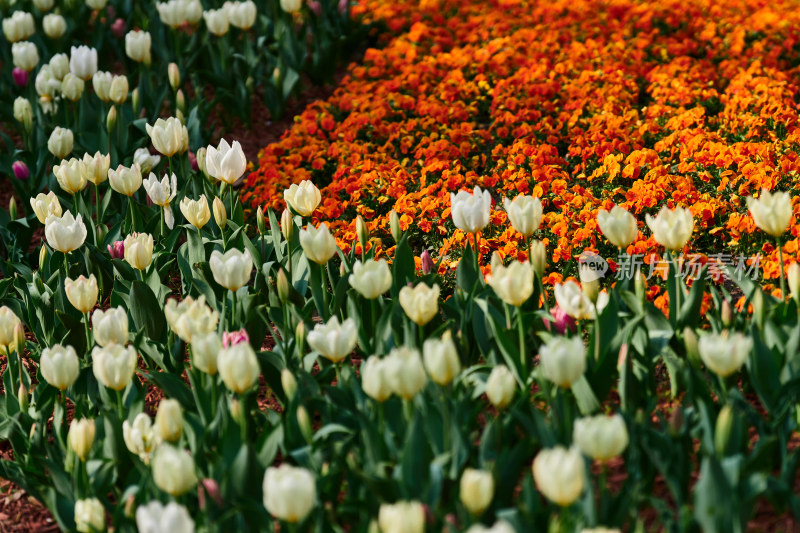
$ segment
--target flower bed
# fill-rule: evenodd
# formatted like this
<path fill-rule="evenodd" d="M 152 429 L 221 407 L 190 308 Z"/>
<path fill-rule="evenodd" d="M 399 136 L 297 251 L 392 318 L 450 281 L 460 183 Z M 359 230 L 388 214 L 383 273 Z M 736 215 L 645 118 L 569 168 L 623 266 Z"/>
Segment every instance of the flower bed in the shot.
<path fill-rule="evenodd" d="M 659 248 L 643 226 L 645 216 L 664 206 L 687 205 L 697 218 L 691 252 L 722 254 L 728 263 L 762 254 L 763 279 L 776 279 L 780 271 L 775 243 L 756 233 L 743 198 L 764 189 L 796 190 L 798 183 L 798 130 L 797 113 L 798 15 L 790 1 L 761 6 L 744 0 L 710 5 L 703 2 L 617 2 L 601 8 L 585 2 L 526 3 L 440 1 L 386 15 L 396 27 L 411 27 L 383 50 L 369 50 L 330 99 L 307 108 L 284 139 L 263 149 L 243 197 L 248 204 L 282 208 L 281 190 L 305 178 L 322 187 L 324 202 L 314 219 L 327 222 L 345 251 L 355 240 L 355 215 L 362 215 L 375 238 L 371 244 L 382 254 L 390 209 L 397 211 L 413 245 L 443 259 L 442 270 L 454 269 L 467 237 L 450 222 L 450 192 L 479 185 L 493 192 L 492 224 L 482 233 L 481 250 L 487 263 L 491 250 L 505 257 L 524 258 L 521 235 L 508 227 L 500 198 L 525 193 L 541 197 L 545 212 L 541 235 L 553 270 L 547 281 L 560 282 L 562 272 L 575 273 L 575 257 L 588 248 L 614 261 L 618 252 L 597 233 L 596 213 L 617 203 L 637 215 L 643 230 L 626 251 L 641 256 L 646 273 Z M 783 243 L 787 260 L 798 251 L 797 227 Z M 666 309 L 666 297 L 656 301 Z"/>

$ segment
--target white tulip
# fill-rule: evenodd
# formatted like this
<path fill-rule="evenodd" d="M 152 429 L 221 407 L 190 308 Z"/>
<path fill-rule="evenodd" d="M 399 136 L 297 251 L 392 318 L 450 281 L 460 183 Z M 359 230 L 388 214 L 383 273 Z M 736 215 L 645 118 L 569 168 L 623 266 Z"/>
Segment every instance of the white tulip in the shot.
<path fill-rule="evenodd" d="M 368 259 L 363 263 L 358 259 L 353 266 L 353 272 L 349 277 L 349 283 L 355 290 L 365 298 L 371 300 L 378 297 L 390 289 L 392 282 L 392 275 L 388 265 L 385 259 L 376 260 L 372 259 Z"/>
<path fill-rule="evenodd" d="M 105 509 L 100 501 L 95 498 L 88 499 L 76 500 L 74 508 L 74 518 L 77 531 L 84 533 L 93 533 L 106 530 L 106 516 Z"/>
<path fill-rule="evenodd" d="M 27 39 L 35 33 L 35 24 L 32 14 L 24 11 L 15 11 L 11 16 L 3 19 L 2 24 L 3 33 L 8 41 L 13 43 Z"/>
<path fill-rule="evenodd" d="M 42 23 L 45 34 L 52 39 L 57 39 L 63 36 L 66 31 L 67 27 L 66 21 L 62 15 L 51 13 L 43 17 Z"/>
<path fill-rule="evenodd" d="M 534 273 L 533 268 L 529 262 L 514 261 L 507 266 L 500 264 L 493 264 L 491 275 L 487 277 L 487 282 L 492 288 L 499 298 L 509 305 L 517 307 L 521 306 L 530 298 L 533 293 L 533 287 Z"/>
<path fill-rule="evenodd" d="M 44 224 L 48 216 L 52 215 L 56 217 L 61 217 L 62 213 L 62 208 L 58 199 L 52 190 L 45 195 L 44 193 L 39 193 L 35 198 L 31 198 L 30 201 L 32 208 L 36 216 L 40 223 Z"/>
<path fill-rule="evenodd" d="M 309 259 L 319 264 L 324 265 L 335 255 L 338 248 L 336 241 L 330 233 L 326 223 L 322 223 L 316 228 L 309 223 L 305 229 L 301 229 L 299 235 L 300 244 L 304 252 Z M 289 213 L 285 209 L 284 213 Z"/>
<path fill-rule="evenodd" d="M 549 449 L 544 449 L 539 452 L 534 460 L 532 468 L 535 483 L 539 491 L 550 500 L 563 507 L 569 506 L 577 500 L 583 491 L 585 483 L 585 470 L 584 459 L 576 446 L 569 449 L 559 446 Z"/>
<path fill-rule="evenodd" d="M 118 344 L 109 344 L 104 347 L 96 346 L 92 351 L 92 367 L 95 378 L 103 385 L 116 391 L 123 391 L 131 381 L 135 373 L 137 367 L 138 355 L 133 346 L 124 347 Z"/>
<path fill-rule="evenodd" d="M 75 382 L 79 375 L 80 371 L 80 366 L 76 351 L 72 346 L 64 346 L 56 344 L 51 347 L 44 349 L 40 357 L 40 370 L 43 378 L 52 386 L 63 391 Z"/>
<path fill-rule="evenodd" d="M 199 230 L 211 219 L 211 213 L 206 196 L 204 194 L 197 200 L 193 200 L 187 197 L 185 197 L 180 201 L 179 206 L 181 212 L 189 223 L 196 227 Z"/>
<path fill-rule="evenodd" d="M 21 326 L 21 322 L 19 318 L 8 306 L 2 306 L 0 309 L 0 348 L 5 347 L 16 346 L 17 339 L 16 337 L 18 328 Z"/>
<path fill-rule="evenodd" d="M 149 65 L 151 61 L 151 37 L 149 32 L 139 30 L 135 30 L 127 33 L 125 37 L 125 47 L 126 55 L 135 62 L 142 63 Z"/>
<path fill-rule="evenodd" d="M 84 81 L 88 81 L 97 71 L 98 54 L 96 49 L 84 45 L 79 47 L 72 46 L 70 57 L 70 71 Z"/>
<path fill-rule="evenodd" d="M 486 394 L 491 403 L 498 409 L 503 409 L 509 405 L 513 399 L 517 386 L 516 381 L 511 371 L 504 365 L 498 365 L 493 368 L 486 383 Z"/>
<path fill-rule="evenodd" d="M 219 315 L 217 311 L 213 310 L 206 304 L 204 295 L 195 300 L 192 296 L 188 296 L 179 302 L 171 298 L 167 300 L 165 308 L 165 315 L 168 323 L 175 334 L 185 342 L 193 343 L 195 339 L 210 333 L 216 332 Z"/>
<path fill-rule="evenodd" d="M 97 280 L 93 273 L 88 279 L 82 275 L 75 280 L 66 277 L 64 284 L 65 293 L 70 303 L 79 311 L 84 314 L 88 313 L 96 304 L 99 292 Z"/>
<path fill-rule="evenodd" d="M 461 364 L 456 346 L 452 339 L 451 333 L 448 329 L 440 339 L 433 338 L 425 340 L 423 344 L 423 355 L 424 365 L 428 373 L 433 381 L 438 384 L 444 386 L 448 385 L 461 370 Z"/>
<path fill-rule="evenodd" d="M 438 306 L 440 290 L 438 284 L 434 284 L 432 288 L 424 283 L 419 283 L 413 288 L 406 286 L 401 289 L 398 296 L 399 302 L 405 313 L 413 322 L 419 326 L 423 326 L 432 320 L 437 314 L 439 310 Z"/>
<path fill-rule="evenodd" d="M 504 521 L 495 522 L 491 527 L 484 526 L 481 524 L 476 524 L 470 527 L 465 533 L 516 533 L 516 530 L 508 522 Z"/>
<path fill-rule="evenodd" d="M 156 427 L 161 440 L 174 443 L 178 441 L 182 435 L 183 431 L 183 416 L 182 409 L 179 402 L 174 399 L 162 399 L 159 403 L 155 419 Z"/>
<path fill-rule="evenodd" d="M 494 495 L 495 485 L 491 472 L 469 468 L 467 468 L 462 475 L 460 482 L 460 491 L 459 495 L 461 501 L 470 513 L 477 516 L 481 515 L 490 504 Z"/>
<path fill-rule="evenodd" d="M 226 387 L 230 390 L 239 394 L 243 394 L 249 390 L 258 380 L 260 373 L 260 368 L 257 357 L 253 349 L 248 342 L 242 342 L 223 349 L 219 352 L 217 361 L 219 373 Z"/>
<path fill-rule="evenodd" d="M 207 173 L 212 177 L 228 184 L 232 185 L 245 173 L 247 166 L 247 160 L 239 142 L 235 140 L 230 146 L 225 139 L 222 139 L 217 147 L 209 145 L 206 151 L 206 157 L 205 161 Z"/>
<path fill-rule="evenodd" d="M 146 124 L 146 130 L 151 139 L 154 148 L 160 153 L 168 157 L 170 157 L 182 150 L 184 142 L 184 137 L 188 137 L 188 131 L 178 118 L 171 117 L 165 120 L 160 118 L 152 125 Z"/>
<path fill-rule="evenodd" d="M 424 533 L 425 529 L 425 511 L 421 503 L 414 501 L 399 501 L 392 504 L 382 504 L 379 509 L 378 523 L 382 533 Z"/>
<path fill-rule="evenodd" d="M 569 280 L 562 284 L 556 284 L 554 290 L 555 298 L 558 305 L 570 316 L 578 320 L 595 318 L 596 307 L 587 295 L 576 282 Z"/>
<path fill-rule="evenodd" d="M 451 193 L 451 216 L 456 227 L 468 233 L 476 233 L 486 227 L 490 221 L 491 199 L 491 194 L 487 191 L 482 191 L 480 187 L 476 185 L 472 194 L 466 191 L 461 190 L 457 194 Z"/>
<path fill-rule="evenodd" d="M 753 350 L 753 342 L 752 338 L 741 333 L 726 331 L 722 333 L 706 333 L 701 335 L 698 344 L 700 356 L 706 366 L 714 373 L 724 378 L 736 373 L 745 362 Z"/>
<path fill-rule="evenodd" d="M 87 152 L 84 156 L 82 160 L 86 169 L 88 181 L 92 182 L 93 184 L 98 185 L 104 182 L 108 179 L 108 174 L 110 163 L 110 154 L 103 155 L 99 150 L 94 156 L 90 156 Z"/>
<path fill-rule="evenodd" d="M 694 227 L 694 219 L 691 211 L 687 208 L 678 207 L 672 211 L 665 206 L 658 213 L 656 218 L 646 214 L 646 223 L 651 230 L 656 241 L 669 250 L 673 251 L 677 251 L 683 248 L 691 237 Z"/>
<path fill-rule="evenodd" d="M 59 54 L 54 54 L 50 59 L 47 65 L 53 78 L 57 80 L 63 80 L 70 71 L 69 64 L 69 56 L 63 52 Z"/>
<path fill-rule="evenodd" d="M 124 345 L 128 340 L 128 317 L 126 311 L 121 307 L 116 307 L 105 310 L 97 309 L 92 315 L 92 331 L 97 344 L 104 347 L 113 344 Z"/>
<path fill-rule="evenodd" d="M 174 217 L 171 210 L 170 203 L 175 197 L 177 193 L 177 178 L 174 173 L 169 176 L 164 176 L 160 183 L 154 173 L 150 173 L 148 178 L 142 181 L 146 191 L 153 204 L 160 206 L 164 209 L 165 221 L 171 230 L 174 225 Z"/>
<path fill-rule="evenodd" d="M 300 522 L 312 511 L 316 504 L 316 485 L 314 476 L 309 470 L 284 463 L 278 467 L 270 467 L 266 470 L 263 481 L 263 502 L 264 506 L 270 514 L 279 519 L 291 523 Z"/>
<path fill-rule="evenodd" d="M 33 4 L 41 11 L 44 12 L 48 11 L 53 8 L 54 4 L 54 0 L 33 0 Z"/>
<path fill-rule="evenodd" d="M 154 242 L 152 235 L 143 233 L 134 233 L 127 236 L 124 241 L 124 259 L 133 268 L 143 271 L 147 269 L 152 261 Z"/>
<path fill-rule="evenodd" d="M 111 101 L 118 105 L 122 105 L 127 99 L 129 91 L 129 83 L 127 77 L 124 75 L 113 76 L 109 91 L 109 97 Z"/>
<path fill-rule="evenodd" d="M 67 437 L 67 442 L 70 448 L 78 457 L 81 461 L 85 462 L 92 448 L 95 438 L 96 429 L 94 420 L 85 418 L 73 418 L 70 424 Z"/>
<path fill-rule="evenodd" d="M 256 21 L 257 11 L 256 4 L 251 0 L 241 2 L 233 2 L 229 10 L 229 14 L 230 24 L 245 31 L 250 29 Z"/>
<path fill-rule="evenodd" d="M 151 454 L 159 442 L 159 438 L 151 418 L 145 413 L 139 413 L 134 419 L 132 423 L 127 420 L 123 421 L 123 439 L 127 448 L 132 454 L 137 455 L 145 464 L 149 463 Z"/>
<path fill-rule="evenodd" d="M 195 525 L 187 508 L 175 502 L 170 502 L 165 505 L 156 499 L 147 504 L 138 507 L 135 514 L 138 533 L 194 533 L 195 529 Z"/>
<path fill-rule="evenodd" d="M 540 198 L 520 194 L 511 201 L 504 197 L 504 208 L 513 227 L 517 231 L 525 237 L 529 237 L 540 227 L 543 215 L 543 211 Z"/>
<path fill-rule="evenodd" d="M 64 253 L 68 253 L 82 246 L 87 236 L 87 230 L 80 214 L 75 218 L 70 211 L 60 217 L 50 214 L 45 221 L 45 236 L 49 245 L 53 248 Z"/>
<path fill-rule="evenodd" d="M 289 188 L 284 191 L 284 199 L 288 206 L 301 216 L 306 217 L 310 216 L 318 206 L 321 200 L 321 194 L 319 190 L 311 181 L 304 180 L 299 184 L 292 184 Z"/>
<path fill-rule="evenodd" d="M 155 154 L 151 154 L 147 148 L 139 148 L 134 153 L 133 160 L 133 164 L 138 166 L 143 175 L 148 173 L 160 163 L 161 156 Z"/>
<path fill-rule="evenodd" d="M 603 209 L 599 210 L 597 214 L 597 222 L 602 232 L 613 245 L 619 248 L 625 248 L 633 242 L 638 234 L 638 229 L 635 217 L 625 209 L 619 206 L 615 205 L 610 212 Z"/>
<path fill-rule="evenodd" d="M 207 10 L 203 12 L 203 16 L 207 28 L 210 33 L 216 36 L 223 36 L 228 32 L 230 23 L 227 10 L 223 8 L 213 10 Z"/>
<path fill-rule="evenodd" d="M 424 386 L 427 380 L 420 353 L 416 348 L 402 347 L 394 347 L 385 360 L 388 383 L 393 393 L 407 400 L 412 399 Z"/>
<path fill-rule="evenodd" d="M 388 375 L 390 370 L 385 359 L 375 356 L 370 356 L 362 365 L 360 369 L 363 392 L 378 402 L 382 402 L 391 397 L 392 391 Z"/>
<path fill-rule="evenodd" d="M 585 455 L 596 460 L 607 461 L 621 455 L 627 446 L 629 441 L 628 431 L 624 420 L 619 413 L 611 416 L 607 416 L 603 414 L 591 417 L 579 418 L 575 420 L 573 430 L 573 441 Z"/>
<path fill-rule="evenodd" d="M 209 265 L 215 280 L 221 286 L 234 292 L 249 283 L 253 267 L 253 261 L 248 249 L 242 252 L 236 249 L 231 249 L 223 254 L 216 250 L 212 253 L 209 261 Z"/>
<path fill-rule="evenodd" d="M 790 264 L 786 272 L 788 286 L 791 294 L 796 301 L 800 302 L 800 264 L 797 262 Z"/>
<path fill-rule="evenodd" d="M 73 195 L 86 187 L 88 180 L 88 171 L 82 159 L 72 158 L 71 159 L 62 161 L 60 165 L 54 165 L 52 170 L 62 190 Z"/>
<path fill-rule="evenodd" d="M 74 136 L 72 131 L 65 128 L 55 127 L 48 140 L 48 149 L 56 158 L 63 159 L 69 155 L 72 151 L 74 142 Z"/>
<path fill-rule="evenodd" d="M 30 130 L 33 119 L 33 113 L 30 101 L 25 98 L 20 96 L 14 100 L 13 109 L 13 116 L 18 122 L 22 123 L 26 131 Z"/>
<path fill-rule="evenodd" d="M 760 229 L 773 237 L 778 237 L 784 234 L 788 228 L 793 215 L 792 198 L 788 193 L 777 191 L 773 193 L 763 188 L 758 198 L 748 196 L 747 205 L 755 223 Z"/>
<path fill-rule="evenodd" d="M 100 100 L 107 103 L 110 99 L 110 89 L 114 77 L 110 72 L 98 71 L 93 74 L 92 83 L 95 93 Z"/>
<path fill-rule="evenodd" d="M 294 13 L 298 12 L 302 8 L 303 2 L 302 0 L 280 0 L 280 5 L 282 10 L 288 13 Z"/>
<path fill-rule="evenodd" d="M 192 358 L 195 367 L 210 375 L 215 375 L 217 372 L 217 358 L 219 353 L 223 347 L 222 342 L 218 334 L 214 331 L 206 333 L 197 333 L 192 336 L 191 350 Z"/>
<path fill-rule="evenodd" d="M 13 42 L 12 49 L 12 58 L 14 66 L 28 72 L 34 69 L 39 64 L 39 55 L 35 44 L 29 41 Z"/>
<path fill-rule="evenodd" d="M 352 352 L 356 345 L 357 341 L 358 330 L 355 321 L 351 318 L 346 319 L 340 325 L 338 317 L 334 316 L 325 324 L 317 324 L 312 331 L 307 334 L 307 341 L 310 347 L 331 361 L 337 363 L 343 360 Z"/>
<path fill-rule="evenodd" d="M 115 191 L 129 197 L 136 193 L 143 183 L 143 179 L 141 171 L 138 165 L 134 164 L 130 167 L 126 167 L 120 164 L 116 169 L 109 169 L 108 174 L 109 185 Z"/>
<path fill-rule="evenodd" d="M 86 5 L 92 9 L 95 10 L 99 10 L 103 9 L 106 5 L 108 0 L 86 0 Z"/>
<path fill-rule="evenodd" d="M 540 367 L 543 376 L 557 385 L 564 388 L 570 388 L 584 373 L 586 366 L 586 350 L 581 337 L 555 337 L 540 347 Z"/>
<path fill-rule="evenodd" d="M 191 455 L 185 451 L 168 444 L 161 444 L 156 450 L 151 463 L 151 469 L 156 486 L 160 489 L 175 497 L 184 494 L 196 486 L 197 480 L 194 461 Z"/>

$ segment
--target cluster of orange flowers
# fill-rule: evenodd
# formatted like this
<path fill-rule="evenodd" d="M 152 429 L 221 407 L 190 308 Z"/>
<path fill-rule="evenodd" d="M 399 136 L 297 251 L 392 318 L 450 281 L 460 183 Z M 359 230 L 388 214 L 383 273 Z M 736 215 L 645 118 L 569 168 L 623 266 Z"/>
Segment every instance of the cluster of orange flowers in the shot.
<path fill-rule="evenodd" d="M 596 211 L 619 204 L 638 216 L 641 232 L 627 252 L 648 255 L 661 253 L 643 219 L 663 206 L 689 206 L 696 218 L 695 232 L 686 251 L 737 256 L 761 254 L 764 279 L 779 276 L 776 245 L 756 229 L 744 200 L 762 188 L 794 191 L 800 184 L 798 102 L 800 98 L 800 11 L 793 1 L 711 0 L 608 1 L 563 0 L 541 3 L 510 0 L 424 0 L 418 4 L 368 0 L 356 15 L 383 19 L 398 36 L 381 49 L 369 49 L 330 99 L 309 106 L 284 137 L 260 152 L 258 167 L 249 177 L 244 198 L 251 205 L 283 209 L 282 190 L 306 178 L 321 188 L 323 200 L 313 220 L 329 224 L 344 250 L 354 245 L 356 215 L 366 220 L 378 253 L 390 244 L 388 214 L 395 209 L 414 244 L 444 260 L 442 270 L 453 268 L 468 238 L 450 220 L 450 192 L 479 185 L 493 192 L 492 220 L 479 242 L 486 262 L 490 252 L 525 259 L 523 241 L 507 222 L 501 199 L 523 193 L 541 197 L 546 212 L 538 236 L 548 247 L 552 272 L 574 272 L 575 257 L 588 248 L 614 259 L 617 253 L 599 232 Z M 786 262 L 797 260 L 800 226 L 793 225 L 783 242 Z M 549 283 L 561 280 L 561 274 L 550 274 Z"/>

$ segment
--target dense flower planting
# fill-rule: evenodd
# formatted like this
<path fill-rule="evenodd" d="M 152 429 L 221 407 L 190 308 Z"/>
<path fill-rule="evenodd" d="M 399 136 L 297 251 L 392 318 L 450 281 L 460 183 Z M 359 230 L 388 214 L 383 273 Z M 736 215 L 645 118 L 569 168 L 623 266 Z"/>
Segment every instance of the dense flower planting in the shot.
<path fill-rule="evenodd" d="M 351 6 L 334 0 L 227 2 L 215 10 L 197 0 L 156 3 L 161 21 L 178 33 L 132 31 L 125 36 L 125 55 L 139 75 L 135 90 L 125 73 L 111 74 L 114 53 L 102 38 L 38 62 L 51 49 L 34 33 L 41 23 L 50 41 L 81 22 L 138 2 L 70 1 L 63 17 L 52 0 L 34 0 L 35 10 L 4 16 L 2 30 L 11 48 L 16 96 L 11 108 L 17 130 L 2 161 L 17 194 L 0 216 L 0 476 L 45 505 L 62 531 L 176 533 L 243 531 L 397 533 L 619 533 L 623 531 L 738 532 L 776 516 L 797 529 L 800 407 L 800 263 L 796 262 L 794 76 L 793 6 L 739 4 L 436 2 L 353 5 L 352 15 L 402 33 L 382 51 L 369 50 L 330 101 L 313 104 L 281 142 L 266 149 L 246 188 L 237 187 L 252 163 L 232 135 L 208 145 L 197 112 L 183 113 L 183 87 L 197 76 L 197 64 L 162 62 L 168 85 L 154 86 L 150 60 L 186 51 L 202 14 L 208 34 L 222 38 L 235 25 L 239 39 L 205 39 L 206 51 L 234 50 L 216 66 L 242 68 L 258 32 L 287 37 L 289 48 L 259 50 L 267 56 L 312 43 L 320 12 L 341 19 Z M 734 277 L 722 254 L 765 254 L 742 262 L 756 277 Z M 262 64 L 252 75 L 292 92 Z M 247 78 L 227 77 L 234 95 L 251 91 Z M 658 283 L 648 282 L 644 266 L 658 267 Z M 606 257 L 619 275 L 608 281 Z"/>
<path fill-rule="evenodd" d="M 375 8 L 394 28 L 409 28 L 383 50 L 369 50 L 331 98 L 308 108 L 281 142 L 266 147 L 248 181 L 245 203 L 281 208 L 280 190 L 305 178 L 321 186 L 325 200 L 314 220 L 326 221 L 345 250 L 353 241 L 355 215 L 361 215 L 376 238 L 371 244 L 383 251 L 390 209 L 398 212 L 413 244 L 444 260 L 440 269 L 454 268 L 468 236 L 450 223 L 450 192 L 479 185 L 491 191 L 493 198 L 492 224 L 480 235 L 484 261 L 494 249 L 504 257 L 525 258 L 522 235 L 507 226 L 501 197 L 525 193 L 540 197 L 545 208 L 541 236 L 557 272 L 574 272 L 575 258 L 587 248 L 615 261 L 618 252 L 597 232 L 596 213 L 617 203 L 637 215 L 642 230 L 626 252 L 641 255 L 646 266 L 661 253 L 644 226 L 645 214 L 653 214 L 662 206 L 689 206 L 696 219 L 695 238 L 687 251 L 749 258 L 760 253 L 764 279 L 775 280 L 780 272 L 775 241 L 759 235 L 742 199 L 763 189 L 796 190 L 798 182 L 797 66 L 800 62 L 800 16 L 792 2 L 616 1 L 599 6 L 592 2 L 467 2 L 442 0 L 413 6 L 381 5 Z M 798 228 L 783 243 L 786 262 L 798 254 Z M 554 272 L 547 281 L 558 282 L 563 275 Z"/>

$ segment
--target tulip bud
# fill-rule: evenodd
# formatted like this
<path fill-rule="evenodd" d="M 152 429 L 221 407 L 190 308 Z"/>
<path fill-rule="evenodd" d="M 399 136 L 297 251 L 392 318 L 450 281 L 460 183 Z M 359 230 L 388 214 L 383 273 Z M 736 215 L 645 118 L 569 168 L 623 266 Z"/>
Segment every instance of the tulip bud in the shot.
<path fill-rule="evenodd" d="M 400 220 L 399 216 L 396 211 L 392 210 L 389 215 L 390 229 L 393 239 L 397 242 L 401 241 L 402 236 L 402 232 L 400 224 Z"/>
<path fill-rule="evenodd" d="M 723 302 L 721 312 L 721 319 L 723 326 L 727 328 L 730 327 L 733 321 L 733 309 L 729 301 L 726 298 Z"/>
<path fill-rule="evenodd" d="M 108 112 L 106 120 L 106 126 L 109 133 L 115 129 L 117 118 L 117 112 L 115 106 L 111 106 Z"/>
<path fill-rule="evenodd" d="M 793 299 L 800 305 L 800 264 L 796 263 L 790 264 L 786 272 L 787 281 L 790 293 Z"/>
<path fill-rule="evenodd" d="M 105 240 L 105 238 L 108 233 L 108 227 L 104 224 L 98 224 L 96 227 L 97 242 L 101 242 Z"/>
<path fill-rule="evenodd" d="M 135 514 L 136 504 L 135 505 L 136 500 L 136 496 L 134 494 L 130 494 L 126 500 L 124 509 L 124 513 L 125 517 L 130 519 L 134 518 Z"/>
<path fill-rule="evenodd" d="M 578 271 L 581 278 L 581 287 L 583 291 L 586 296 L 592 303 L 596 303 L 599 293 L 599 279 L 589 277 L 588 279 L 585 273 L 585 269 L 582 268 Z"/>
<path fill-rule="evenodd" d="M 266 230 L 265 220 L 263 210 L 260 205 L 257 211 L 257 227 L 260 235 L 264 235 Z"/>
<path fill-rule="evenodd" d="M 309 514 L 316 504 L 317 500 L 316 493 L 316 485 L 314 476 L 309 470 L 284 463 L 278 467 L 269 467 L 265 472 L 262 489 L 264 506 L 271 515 L 281 520 L 294 524 L 302 521 Z"/>
<path fill-rule="evenodd" d="M 644 275 L 641 270 L 637 270 L 635 277 L 634 288 L 635 286 L 635 293 L 640 301 L 644 301 L 646 297 L 647 289 L 647 281 Z"/>
<path fill-rule="evenodd" d="M 730 443 L 734 419 L 733 416 L 733 411 L 730 405 L 725 405 L 721 410 L 717 418 L 716 423 L 714 439 L 716 453 L 720 458 L 724 457 L 729 447 Z"/>
<path fill-rule="evenodd" d="M 364 221 L 362 217 L 359 214 L 356 219 L 356 230 L 358 241 L 364 253 L 366 250 L 366 246 L 369 236 L 368 230 Z"/>
<path fill-rule="evenodd" d="M 293 218 L 288 208 L 285 208 L 281 215 L 280 225 L 281 233 L 288 244 L 291 241 L 294 231 L 294 223 Z M 262 217 L 263 219 L 263 212 Z"/>
<path fill-rule="evenodd" d="M 195 472 L 195 464 L 191 455 L 185 451 L 168 444 L 162 444 L 157 449 L 154 456 L 151 469 L 156 486 L 162 490 L 175 497 L 182 495 L 194 488 L 198 481 Z"/>
<path fill-rule="evenodd" d="M 217 224 L 221 230 L 225 229 L 227 222 L 227 214 L 226 209 L 219 197 L 215 197 L 215 198 L 212 204 L 212 209 L 214 218 Z"/>
<path fill-rule="evenodd" d="M 295 337 L 297 348 L 299 354 L 304 354 L 305 347 L 306 333 L 305 323 L 301 320 L 296 327 L 295 333 Z"/>
<path fill-rule="evenodd" d="M 17 205 L 16 200 L 13 196 L 10 198 L 8 210 L 9 214 L 11 220 L 16 220 L 18 212 L 17 211 Z"/>
<path fill-rule="evenodd" d="M 701 362 L 698 345 L 698 337 L 693 328 L 688 326 L 684 328 L 683 334 L 684 342 L 688 360 L 694 368 L 700 368 Z"/>
<path fill-rule="evenodd" d="M 138 112 L 140 99 L 139 96 L 139 91 L 138 87 L 133 90 L 131 94 L 132 108 L 134 112 Z"/>
<path fill-rule="evenodd" d="M 27 180 L 30 176 L 30 172 L 28 166 L 22 161 L 15 161 L 12 166 L 12 169 L 15 177 L 19 180 Z"/>
<path fill-rule="evenodd" d="M 253 349 L 249 343 L 240 343 L 224 349 L 219 352 L 217 363 L 219 372 L 226 387 L 230 390 L 239 394 L 243 394 L 249 390 L 258 380 L 260 373 L 260 368 L 257 357 Z"/>
<path fill-rule="evenodd" d="M 70 425 L 67 438 L 70 449 L 83 461 L 85 462 L 92 447 L 95 437 L 95 421 L 91 419 L 82 418 L 79 420 L 74 418 Z"/>
<path fill-rule="evenodd" d="M 21 384 L 18 390 L 18 401 L 20 409 L 23 413 L 27 412 L 29 404 L 29 395 L 27 387 L 23 384 Z"/>
<path fill-rule="evenodd" d="M 179 89 L 176 93 L 176 99 L 177 115 L 182 123 L 184 123 L 183 117 L 183 113 L 185 113 L 186 105 L 185 101 L 185 97 L 183 91 Z"/>
<path fill-rule="evenodd" d="M 40 271 L 43 268 L 45 260 L 47 259 L 47 254 L 48 254 L 46 246 L 42 245 L 40 249 L 39 256 L 39 267 Z"/>
<path fill-rule="evenodd" d="M 164 399 L 159 404 L 155 420 L 156 426 L 161 437 L 165 441 L 174 443 L 181 439 L 183 427 L 183 418 L 182 411 L 179 401 L 172 399 Z"/>
<path fill-rule="evenodd" d="M 668 427 L 669 432 L 671 436 L 675 437 L 679 436 L 682 430 L 684 422 L 683 410 L 681 406 L 676 406 L 671 414 L 669 418 Z"/>
<path fill-rule="evenodd" d="M 428 250 L 424 250 L 420 256 L 421 262 L 421 267 L 423 274 L 427 275 L 432 271 L 435 266 Z"/>
<path fill-rule="evenodd" d="M 537 240 L 532 240 L 530 243 L 529 256 L 529 260 L 537 277 L 542 280 L 544 272 L 547 265 L 546 248 L 542 242 Z"/>
<path fill-rule="evenodd" d="M 16 120 L 22 124 L 25 131 L 30 132 L 32 127 L 33 117 L 33 110 L 30 101 L 20 96 L 15 99 L 13 106 L 13 115 Z"/>
<path fill-rule="evenodd" d="M 233 419 L 237 424 L 241 425 L 244 420 L 243 417 L 243 410 L 240 402 L 238 398 L 232 397 L 229 403 L 229 408 L 231 415 Z"/>
<path fill-rule="evenodd" d="M 277 279 L 277 291 L 279 298 L 282 303 L 286 303 L 289 297 L 290 289 L 288 279 L 283 269 L 281 269 L 278 274 Z"/>
<path fill-rule="evenodd" d="M 494 495 L 495 485 L 494 480 L 491 473 L 486 471 L 467 468 L 462 475 L 460 482 L 460 500 L 471 514 L 480 516 L 490 504 Z"/>
<path fill-rule="evenodd" d="M 285 368 L 281 374 L 281 384 L 285 394 L 288 400 L 291 401 L 294 397 L 297 391 L 298 384 L 292 372 Z"/>
<path fill-rule="evenodd" d="M 177 91 L 180 84 L 180 71 L 178 65 L 173 62 L 168 65 L 168 77 L 171 88 L 172 87 L 173 91 Z"/>
<path fill-rule="evenodd" d="M 313 436 L 313 430 L 310 419 L 309 415 L 306 409 L 302 405 L 298 406 L 296 414 L 297 420 L 298 425 L 304 438 L 306 442 L 311 443 Z"/>
<path fill-rule="evenodd" d="M 503 409 L 509 405 L 514 396 L 516 389 L 516 382 L 514 376 L 506 366 L 502 365 L 498 365 L 492 371 L 486 383 L 486 394 L 492 404 L 498 409 Z"/>
<path fill-rule="evenodd" d="M 765 307 L 764 297 L 761 289 L 757 288 L 754 295 L 752 299 L 753 311 L 753 316 L 757 325 L 761 329 L 763 329 L 766 312 Z"/>

